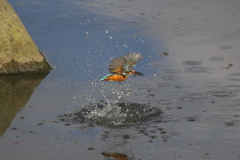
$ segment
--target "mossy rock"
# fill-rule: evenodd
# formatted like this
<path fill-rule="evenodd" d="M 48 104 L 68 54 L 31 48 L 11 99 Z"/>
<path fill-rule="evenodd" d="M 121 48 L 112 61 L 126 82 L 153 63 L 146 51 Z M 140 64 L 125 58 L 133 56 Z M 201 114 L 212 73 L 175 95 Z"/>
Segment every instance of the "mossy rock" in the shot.
<path fill-rule="evenodd" d="M 30 73 L 49 72 L 50 69 L 51 71 L 51 67 L 48 63 L 44 57 L 40 52 L 36 45 L 31 38 L 21 21 L 9 3 L 5 0 L 0 0 L 0 57 L 0 74 L 24 73 Z"/>

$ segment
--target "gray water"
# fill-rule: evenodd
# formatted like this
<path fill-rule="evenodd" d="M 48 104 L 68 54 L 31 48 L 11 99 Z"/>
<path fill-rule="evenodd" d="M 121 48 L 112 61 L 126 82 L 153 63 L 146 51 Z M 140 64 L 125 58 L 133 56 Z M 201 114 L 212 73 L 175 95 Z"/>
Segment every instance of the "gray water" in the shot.
<path fill-rule="evenodd" d="M 240 94 L 240 74 L 239 70 L 240 50 L 240 2 L 236 0 L 212 0 L 208 1 L 160 0 L 133 0 L 129 1 L 121 0 L 109 1 L 92 0 L 88 1 L 70 0 L 34 1 L 8 0 L 18 14 L 32 38 L 54 68 L 49 74 L 36 79 L 20 77 L 9 80 L 1 76 L 2 99 L 1 112 L 0 159 L 9 159 L 64 160 L 62 159 L 101 160 L 119 159 L 126 160 L 151 160 L 172 159 L 181 160 L 199 159 L 238 160 L 240 153 Z M 136 65 L 136 71 L 145 73 L 144 77 L 137 76 L 128 78 L 120 87 L 116 82 L 98 82 L 102 77 L 108 74 L 108 66 L 113 58 L 122 56 L 132 51 L 141 52 L 145 58 Z"/>

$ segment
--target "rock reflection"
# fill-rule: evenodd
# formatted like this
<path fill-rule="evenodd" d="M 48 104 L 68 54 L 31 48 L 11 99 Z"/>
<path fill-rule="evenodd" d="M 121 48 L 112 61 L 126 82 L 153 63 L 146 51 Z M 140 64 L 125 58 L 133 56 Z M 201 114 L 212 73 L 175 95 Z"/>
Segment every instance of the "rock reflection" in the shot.
<path fill-rule="evenodd" d="M 30 98 L 34 90 L 39 84 L 46 76 L 48 74 L 42 74 L 38 75 L 8 75 L 0 76 L 0 89 L 1 87 L 0 94 L 0 136 L 4 134 L 4 133 L 11 123 L 11 122 L 14 118 L 17 112 L 23 107 L 24 107 Z"/>

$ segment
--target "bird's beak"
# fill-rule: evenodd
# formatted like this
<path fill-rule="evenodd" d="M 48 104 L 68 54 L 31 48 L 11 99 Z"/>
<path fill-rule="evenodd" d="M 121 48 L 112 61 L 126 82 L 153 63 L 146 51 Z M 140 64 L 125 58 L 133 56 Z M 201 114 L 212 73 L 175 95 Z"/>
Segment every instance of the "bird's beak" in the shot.
<path fill-rule="evenodd" d="M 139 75 L 140 76 L 144 76 L 144 73 L 139 72 L 135 71 L 134 70 L 134 74 L 133 72 L 134 76 Z"/>

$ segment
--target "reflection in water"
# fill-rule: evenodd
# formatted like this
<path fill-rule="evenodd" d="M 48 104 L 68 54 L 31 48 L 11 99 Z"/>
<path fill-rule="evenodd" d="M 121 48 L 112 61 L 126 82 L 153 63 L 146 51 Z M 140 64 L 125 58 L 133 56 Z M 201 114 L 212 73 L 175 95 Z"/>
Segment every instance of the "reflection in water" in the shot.
<path fill-rule="evenodd" d="M 102 155 L 106 157 L 112 157 L 116 159 L 117 160 L 129 160 L 127 155 L 126 154 L 116 153 L 108 153 L 102 152 Z"/>
<path fill-rule="evenodd" d="M 0 136 L 4 134 L 4 133 L 11 123 L 19 109 L 25 106 L 26 102 L 27 103 L 31 96 L 34 90 L 39 84 L 46 76 L 48 74 L 41 74 L 37 75 L 9 75 L 1 76 L 0 79 L 0 89 L 1 87 L 0 94 Z"/>

